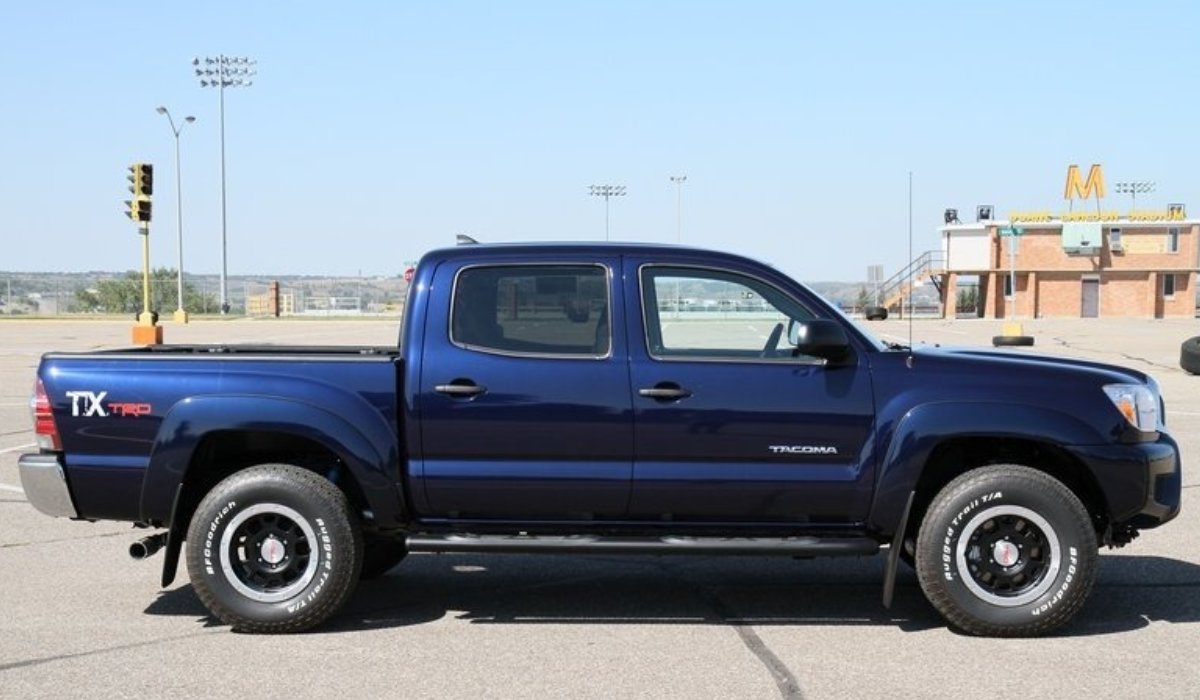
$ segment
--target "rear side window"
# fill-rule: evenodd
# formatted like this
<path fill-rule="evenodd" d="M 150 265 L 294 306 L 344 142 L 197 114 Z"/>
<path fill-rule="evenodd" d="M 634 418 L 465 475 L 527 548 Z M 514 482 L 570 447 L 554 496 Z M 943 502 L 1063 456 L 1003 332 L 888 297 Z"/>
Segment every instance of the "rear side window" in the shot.
<path fill-rule="evenodd" d="M 455 282 L 450 325 L 451 342 L 463 348 L 506 354 L 605 358 L 611 346 L 609 290 L 607 269 L 598 265 L 507 265 L 471 267 L 460 270 Z"/>

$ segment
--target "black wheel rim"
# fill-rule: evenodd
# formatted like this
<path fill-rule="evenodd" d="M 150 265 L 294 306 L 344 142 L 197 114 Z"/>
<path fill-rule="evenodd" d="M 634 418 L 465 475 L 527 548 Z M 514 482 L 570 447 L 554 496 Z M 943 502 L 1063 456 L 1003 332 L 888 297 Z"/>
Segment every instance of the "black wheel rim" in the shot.
<path fill-rule="evenodd" d="M 222 569 L 231 585 L 246 597 L 262 602 L 275 602 L 292 598 L 305 588 L 315 575 L 319 557 L 315 534 L 307 519 L 291 508 L 277 504 L 257 504 L 237 514 L 226 529 L 221 542 L 221 561 Z"/>
<path fill-rule="evenodd" d="M 959 570 L 968 588 L 978 597 L 990 603 L 1005 607 L 1025 604 L 1045 593 L 1052 584 L 1060 566 L 1060 550 L 1057 534 L 1046 520 L 1031 510 L 1015 506 L 997 506 L 985 510 L 970 520 L 964 528 L 957 547 Z"/>

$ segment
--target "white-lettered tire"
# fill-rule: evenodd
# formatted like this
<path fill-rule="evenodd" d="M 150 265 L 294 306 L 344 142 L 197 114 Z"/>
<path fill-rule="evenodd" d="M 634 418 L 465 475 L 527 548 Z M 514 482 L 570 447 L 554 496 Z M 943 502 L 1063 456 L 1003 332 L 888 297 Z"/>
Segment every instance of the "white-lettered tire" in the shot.
<path fill-rule="evenodd" d="M 1094 583 L 1097 567 L 1098 538 L 1084 505 L 1065 485 L 1041 471 L 1018 465 L 994 465 L 973 470 L 951 481 L 934 499 L 924 517 L 917 542 L 916 561 L 918 578 L 926 597 L 951 625 L 969 634 L 985 636 L 1033 636 L 1047 633 L 1069 622 L 1082 607 Z"/>
<path fill-rule="evenodd" d="M 193 515 L 187 537 L 187 564 L 191 583 L 202 603 L 215 615 L 237 631 L 261 633 L 285 633 L 305 630 L 320 624 L 342 607 L 357 585 L 363 550 L 362 538 L 344 494 L 329 481 L 312 472 L 290 465 L 266 464 L 239 471 L 219 483 L 204 497 Z"/>

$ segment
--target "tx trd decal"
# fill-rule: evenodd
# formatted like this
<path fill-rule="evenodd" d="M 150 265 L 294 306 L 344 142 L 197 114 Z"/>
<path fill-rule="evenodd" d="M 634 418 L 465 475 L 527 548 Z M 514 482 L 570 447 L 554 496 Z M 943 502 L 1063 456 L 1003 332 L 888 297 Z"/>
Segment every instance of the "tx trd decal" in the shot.
<path fill-rule="evenodd" d="M 823 455 L 837 455 L 838 451 L 836 447 L 832 446 L 808 445 L 770 445 L 769 450 L 775 454 Z"/>
<path fill-rule="evenodd" d="M 107 417 L 111 415 L 133 417 L 151 415 L 153 406 L 149 403 L 121 402 L 104 402 L 108 392 L 74 391 L 68 391 L 64 394 L 71 399 L 71 415 L 78 417 Z"/>

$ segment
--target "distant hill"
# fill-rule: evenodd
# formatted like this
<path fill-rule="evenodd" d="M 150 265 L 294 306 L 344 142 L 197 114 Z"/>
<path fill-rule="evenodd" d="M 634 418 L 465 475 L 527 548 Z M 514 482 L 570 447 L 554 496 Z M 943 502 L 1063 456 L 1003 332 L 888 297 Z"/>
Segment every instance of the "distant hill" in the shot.
<path fill-rule="evenodd" d="M 272 282 L 278 282 L 282 292 L 293 294 L 296 308 L 301 309 L 335 298 L 363 309 L 393 308 L 402 303 L 408 288 L 399 270 L 395 276 L 371 276 L 367 277 L 296 275 L 229 275 L 227 284 L 230 303 L 236 313 L 241 313 L 247 296 L 264 295 Z M 126 272 L 96 271 L 73 273 L 50 272 L 38 273 L 0 271 L 0 313 L 69 313 L 77 290 L 94 289 L 100 281 L 120 279 Z M 856 307 L 861 289 L 865 289 L 873 301 L 873 290 L 864 282 L 819 281 L 806 283 L 826 299 L 848 310 Z M 219 299 L 219 276 L 214 274 L 193 275 L 185 273 L 184 280 L 201 293 L 213 299 Z M 913 302 L 919 305 L 936 304 L 938 300 L 936 290 L 928 283 L 916 289 Z"/>

